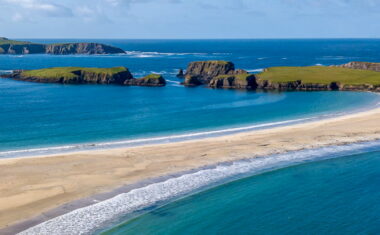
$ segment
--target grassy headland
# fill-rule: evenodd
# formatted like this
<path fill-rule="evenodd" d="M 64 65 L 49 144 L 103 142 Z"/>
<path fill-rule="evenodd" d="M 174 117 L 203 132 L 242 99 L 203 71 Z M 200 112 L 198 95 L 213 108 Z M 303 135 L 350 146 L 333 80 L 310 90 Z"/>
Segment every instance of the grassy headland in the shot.
<path fill-rule="evenodd" d="M 261 73 L 256 75 L 259 80 L 266 80 L 275 83 L 289 83 L 293 82 L 302 81 L 302 83 L 317 84 L 325 84 L 338 83 L 346 85 L 361 85 L 366 84 L 376 86 L 380 86 L 380 73 L 378 72 L 366 70 L 359 70 L 337 67 L 315 66 L 311 66 L 309 67 L 274 67 L 266 69 L 265 71 Z"/>

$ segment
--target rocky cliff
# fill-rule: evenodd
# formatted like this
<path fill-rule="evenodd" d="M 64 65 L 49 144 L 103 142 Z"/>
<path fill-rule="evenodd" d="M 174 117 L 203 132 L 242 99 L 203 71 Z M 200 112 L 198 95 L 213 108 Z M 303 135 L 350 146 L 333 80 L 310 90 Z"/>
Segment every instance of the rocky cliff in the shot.
<path fill-rule="evenodd" d="M 199 61 L 197 62 L 193 62 L 189 64 L 186 71 L 184 85 L 189 86 L 195 86 L 204 84 L 208 84 L 212 79 L 220 75 L 224 75 L 233 74 L 235 68 L 233 63 L 225 61 Z"/>
<path fill-rule="evenodd" d="M 220 75 L 212 79 L 209 83 L 209 87 L 216 88 L 237 89 L 256 89 L 257 87 L 256 78 L 253 74 L 249 74 L 247 73 L 245 74 L 225 75 Z"/>
<path fill-rule="evenodd" d="M 349 63 L 337 66 L 338 67 L 340 67 L 352 69 L 369 70 L 373 71 L 380 72 L 380 63 L 364 62 L 349 62 Z"/>
<path fill-rule="evenodd" d="M 125 51 L 119 48 L 103 44 L 95 43 L 74 43 L 52 44 L 39 44 L 35 43 L 18 41 L 10 40 L 6 38 L 0 38 L 0 54 L 52 54 L 57 55 L 80 54 L 108 54 L 125 53 Z"/>
<path fill-rule="evenodd" d="M 102 44 L 96 43 L 66 43 L 64 44 L 51 44 L 45 45 L 45 53 L 50 54 L 58 55 L 79 54 L 110 54 L 125 53 L 123 50 L 118 48 Z"/>
<path fill-rule="evenodd" d="M 133 86 L 164 86 L 166 85 L 166 81 L 161 75 L 157 74 L 151 74 L 142 78 L 134 79 L 135 78 L 129 79 L 127 79 L 124 83 L 124 85 Z"/>

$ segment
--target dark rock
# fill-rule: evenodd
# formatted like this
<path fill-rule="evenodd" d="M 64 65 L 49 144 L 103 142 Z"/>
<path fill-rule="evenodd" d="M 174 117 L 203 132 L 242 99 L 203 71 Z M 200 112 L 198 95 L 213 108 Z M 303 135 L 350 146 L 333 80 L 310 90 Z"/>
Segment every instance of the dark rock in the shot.
<path fill-rule="evenodd" d="M 195 86 L 203 84 L 209 84 L 210 80 L 220 75 L 224 75 L 233 74 L 235 68 L 233 63 L 225 61 L 201 61 L 195 62 L 190 63 L 186 71 L 184 85 L 189 86 Z"/>
<path fill-rule="evenodd" d="M 142 78 L 134 79 L 129 79 L 124 82 L 124 85 L 131 86 L 150 86 L 157 87 L 164 86 L 166 85 L 166 81 L 161 75 L 155 74 L 151 74 Z"/>
<path fill-rule="evenodd" d="M 257 87 L 256 79 L 255 75 L 246 73 L 238 73 L 240 74 L 232 75 L 221 75 L 214 78 L 210 81 L 209 86 L 213 88 L 217 88 L 236 89 L 256 89 Z"/>
<path fill-rule="evenodd" d="M 183 69 L 179 69 L 178 72 L 179 73 L 175 76 L 178 78 L 184 78 L 185 77 Z"/>

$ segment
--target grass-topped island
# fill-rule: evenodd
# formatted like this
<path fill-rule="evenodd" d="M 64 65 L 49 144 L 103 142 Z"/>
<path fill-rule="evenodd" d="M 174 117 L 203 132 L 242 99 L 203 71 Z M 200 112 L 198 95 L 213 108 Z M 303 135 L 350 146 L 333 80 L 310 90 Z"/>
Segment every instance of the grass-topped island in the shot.
<path fill-rule="evenodd" d="M 359 90 L 380 91 L 380 72 L 361 69 L 353 69 L 341 66 L 328 67 L 326 66 L 310 66 L 308 67 L 274 67 L 266 69 L 261 73 L 256 75 L 257 88 L 264 89 L 289 90 Z"/>
<path fill-rule="evenodd" d="M 120 66 L 122 67 L 104 68 L 96 68 L 74 67 L 60 67 L 31 70 L 15 70 L 11 75 L 2 75 L 2 77 L 25 81 L 45 83 L 75 84 L 113 84 L 124 85 L 147 86 L 164 86 L 166 83 L 164 78 L 160 75 L 152 74 L 143 78 L 135 79 L 129 70 L 130 69 Z"/>

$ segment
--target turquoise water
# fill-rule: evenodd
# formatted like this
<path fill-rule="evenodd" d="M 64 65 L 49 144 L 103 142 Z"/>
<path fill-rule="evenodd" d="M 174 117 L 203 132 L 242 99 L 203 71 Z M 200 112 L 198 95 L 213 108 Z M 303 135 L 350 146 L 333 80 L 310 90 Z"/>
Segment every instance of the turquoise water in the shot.
<path fill-rule="evenodd" d="M 133 143 L 124 140 L 132 140 L 226 129 L 234 127 L 241 127 L 350 111 L 355 109 L 373 106 L 378 102 L 378 96 L 369 93 L 339 92 L 311 92 L 267 93 L 208 89 L 203 87 L 193 88 L 185 88 L 180 85 L 181 80 L 175 77 L 176 69 L 185 68 L 190 61 L 223 59 L 235 62 L 236 67 L 246 69 L 251 72 L 257 72 L 264 68 L 272 66 L 289 65 L 341 64 L 353 60 L 380 61 L 380 40 L 94 40 L 120 47 L 127 51 L 127 55 L 75 56 L 28 55 L 0 55 L 0 72 L 4 73 L 13 69 L 30 69 L 59 66 L 127 66 L 137 78 L 152 72 L 160 72 L 168 81 L 168 86 L 163 88 L 126 87 L 90 85 L 86 86 L 46 84 L 40 84 L 0 79 L 0 157 L 9 157 L 40 154 L 87 149 L 126 146 Z M 169 138 L 155 140 L 160 143 L 174 140 Z M 68 40 L 41 40 L 36 42 L 55 42 Z M 191 138 L 195 136 L 186 136 L 181 139 Z"/>
<path fill-rule="evenodd" d="M 163 206 L 117 227 L 105 234 L 109 235 L 134 234 L 154 235 L 187 234 L 380 234 L 380 152 L 378 151 L 299 165 L 281 169 L 229 183 Z"/>

